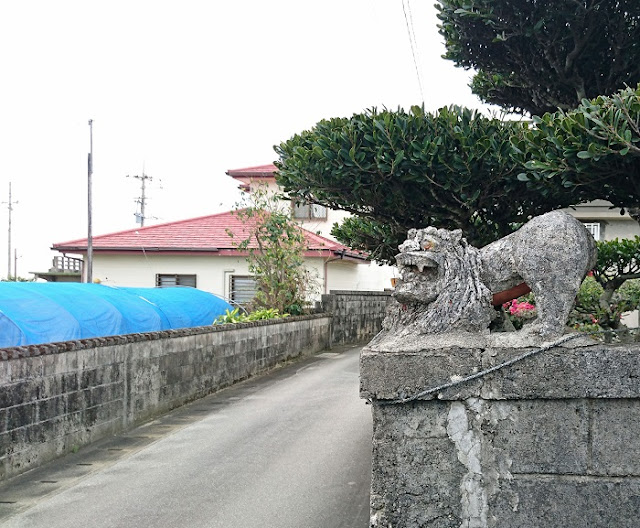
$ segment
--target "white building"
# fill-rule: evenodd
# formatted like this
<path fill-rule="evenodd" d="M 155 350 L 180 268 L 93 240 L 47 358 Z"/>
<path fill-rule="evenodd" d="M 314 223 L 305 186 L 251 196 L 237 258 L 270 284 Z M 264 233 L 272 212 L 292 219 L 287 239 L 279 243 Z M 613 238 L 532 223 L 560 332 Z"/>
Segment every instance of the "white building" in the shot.
<path fill-rule="evenodd" d="M 620 215 L 620 208 L 612 208 L 611 204 L 603 200 L 598 200 L 567 209 L 567 211 L 582 222 L 591 232 L 596 240 L 608 240 L 630 238 L 640 235 L 640 224 L 627 214 Z"/>
<path fill-rule="evenodd" d="M 174 285 L 192 286 L 240 302 L 246 301 L 253 287 L 246 259 L 247 253 L 237 249 L 233 243 L 242 237 L 244 225 L 231 211 L 219 214 L 139 228 L 93 237 L 93 265 L 92 272 L 94 280 L 115 286 L 148 287 Z M 335 241 L 329 234 L 332 224 L 345 217 L 345 213 L 328 210 L 321 206 L 301 204 L 293 207 L 295 216 L 303 226 L 308 248 L 305 257 L 306 264 L 316 282 L 311 299 L 317 299 L 321 294 L 334 290 L 378 291 L 390 288 L 394 267 L 379 266 L 366 260 L 365 256 Z M 249 192 L 261 183 L 276 189 L 273 164 L 236 170 L 231 170 L 226 173 L 239 181 L 242 188 Z M 54 244 L 52 248 L 65 256 L 80 255 L 86 260 L 87 238 Z M 228 230 L 235 234 L 234 238 L 229 237 Z"/>

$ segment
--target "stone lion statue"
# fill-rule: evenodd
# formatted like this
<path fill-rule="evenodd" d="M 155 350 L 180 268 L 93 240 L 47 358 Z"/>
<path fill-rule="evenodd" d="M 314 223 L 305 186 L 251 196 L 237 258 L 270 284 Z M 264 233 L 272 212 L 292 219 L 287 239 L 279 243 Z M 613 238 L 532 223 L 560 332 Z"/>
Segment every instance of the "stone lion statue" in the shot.
<path fill-rule="evenodd" d="M 394 295 L 396 301 L 390 309 L 384 324 L 385 330 L 403 334 L 433 334 L 449 332 L 488 332 L 489 324 L 496 313 L 493 307 L 530 290 L 535 294 L 537 318 L 526 330 L 548 338 L 562 334 L 576 295 L 585 276 L 594 266 L 597 253 L 594 239 L 581 222 L 564 212 L 554 211 L 532 219 L 517 231 L 480 249 L 470 246 L 463 237 L 460 230 L 451 231 L 430 227 L 410 230 L 406 241 L 399 246 L 400 253 L 396 257 L 399 273 Z M 513 296 L 503 293 L 517 287 Z"/>

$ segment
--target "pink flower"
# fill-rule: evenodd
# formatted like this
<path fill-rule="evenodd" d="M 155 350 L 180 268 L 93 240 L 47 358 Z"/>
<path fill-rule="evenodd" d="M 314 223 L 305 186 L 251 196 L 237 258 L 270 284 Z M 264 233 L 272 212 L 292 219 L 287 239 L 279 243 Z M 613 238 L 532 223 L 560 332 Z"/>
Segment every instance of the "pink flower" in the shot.
<path fill-rule="evenodd" d="M 516 316 L 521 316 L 526 315 L 531 311 L 535 310 L 535 306 L 525 301 L 519 303 L 515 298 L 514 300 L 509 303 L 505 303 L 504 307 L 509 310 L 509 314 Z"/>

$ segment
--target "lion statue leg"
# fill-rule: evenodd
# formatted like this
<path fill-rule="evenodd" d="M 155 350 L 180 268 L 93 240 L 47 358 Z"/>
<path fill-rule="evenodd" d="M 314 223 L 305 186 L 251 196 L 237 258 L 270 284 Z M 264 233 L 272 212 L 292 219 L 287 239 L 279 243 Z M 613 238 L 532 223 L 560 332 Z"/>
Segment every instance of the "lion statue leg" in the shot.
<path fill-rule="evenodd" d="M 537 330 L 544 338 L 559 336 L 564 333 L 567 320 L 584 277 L 594 266 L 597 253 L 594 239 L 582 224 L 566 213 L 557 211 L 534 218 L 519 230 L 508 237 L 511 247 L 512 262 L 517 274 L 529 285 L 536 299 L 537 320 L 529 331 Z"/>

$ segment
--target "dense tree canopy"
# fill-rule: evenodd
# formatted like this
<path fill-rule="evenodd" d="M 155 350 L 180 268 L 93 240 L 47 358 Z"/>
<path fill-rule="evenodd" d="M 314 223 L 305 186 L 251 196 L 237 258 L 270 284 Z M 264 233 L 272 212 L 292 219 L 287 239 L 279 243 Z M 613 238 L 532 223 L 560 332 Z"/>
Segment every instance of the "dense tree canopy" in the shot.
<path fill-rule="evenodd" d="M 443 108 L 432 115 L 415 106 L 411 112 L 371 110 L 354 116 L 321 121 L 311 130 L 302 133 L 276 147 L 279 156 L 277 181 L 291 197 L 351 212 L 359 218 L 349 220 L 333 232 L 340 240 L 351 247 L 371 251 L 377 260 L 390 260 L 397 252 L 397 247 L 410 228 L 431 225 L 452 229 L 461 228 L 471 244 L 481 246 L 509 233 L 531 216 L 574 203 L 574 198 L 562 192 L 530 190 L 528 183 L 517 178 L 522 169 L 513 161 L 513 136 L 521 133 L 523 125 L 485 117 L 474 111 L 457 107 Z"/>
<path fill-rule="evenodd" d="M 562 187 L 575 197 L 576 202 L 598 199 L 606 199 L 616 206 L 634 211 L 640 204 L 640 87 L 621 90 L 610 96 L 600 96 L 591 100 L 585 100 L 574 110 L 567 112 L 559 111 L 534 118 L 535 125 L 513 139 L 515 160 L 526 169 L 519 177 L 530 182 L 544 194 L 549 193 L 555 196 Z"/>
<path fill-rule="evenodd" d="M 611 94 L 626 85 L 635 86 L 640 80 L 640 2 L 636 0 L 439 0 L 440 33 L 444 36 L 447 51 L 444 57 L 465 68 L 473 68 L 478 72 L 472 82 L 472 90 L 484 101 L 507 109 L 539 115 L 559 109 L 567 110 L 576 107 L 582 99 Z"/>
<path fill-rule="evenodd" d="M 409 112 L 372 110 L 347 118 L 329 119 L 275 147 L 280 157 L 278 182 L 291 197 L 350 212 L 356 215 L 332 231 L 340 241 L 354 248 L 368 250 L 377 260 L 390 261 L 409 228 L 430 225 L 452 229 L 460 227 L 471 244 L 481 246 L 509 233 L 533 215 L 595 199 L 605 199 L 640 216 L 640 91 L 623 87 L 640 83 L 640 0 L 439 0 L 440 33 L 445 37 L 446 57 L 462 67 L 478 70 L 471 88 L 485 101 L 508 109 L 542 116 L 532 125 L 499 121 L 459 107 L 443 108 L 431 115 L 416 107 Z"/>

